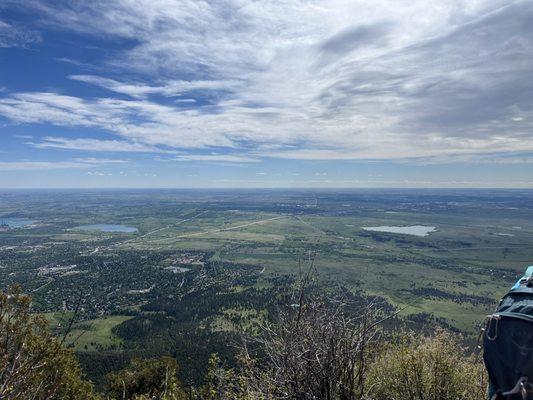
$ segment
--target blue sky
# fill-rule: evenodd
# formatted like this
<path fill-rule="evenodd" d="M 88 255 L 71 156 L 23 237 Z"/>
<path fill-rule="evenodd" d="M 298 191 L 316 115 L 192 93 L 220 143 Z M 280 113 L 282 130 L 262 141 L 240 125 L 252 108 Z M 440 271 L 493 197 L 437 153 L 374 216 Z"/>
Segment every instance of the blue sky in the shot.
<path fill-rule="evenodd" d="M 533 187 L 533 2 L 501 0 L 388 0 L 268 1 L 222 0 L 213 2 L 156 0 L 75 1 L 5 0 L 0 3 L 0 187 L 444 187 Z"/>

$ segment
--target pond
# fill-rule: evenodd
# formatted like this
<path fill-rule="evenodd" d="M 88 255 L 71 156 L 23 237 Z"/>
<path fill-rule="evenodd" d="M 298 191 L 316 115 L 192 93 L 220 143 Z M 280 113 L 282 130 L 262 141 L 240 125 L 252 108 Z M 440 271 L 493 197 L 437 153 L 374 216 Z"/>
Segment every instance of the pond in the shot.
<path fill-rule="evenodd" d="M 92 224 L 90 225 L 85 225 L 76 227 L 75 229 L 89 231 L 113 232 L 131 233 L 139 231 L 134 227 L 116 224 Z"/>
<path fill-rule="evenodd" d="M 20 228 L 25 227 L 31 225 L 37 221 L 27 219 L 25 218 L 0 218 L 0 225 L 6 225 L 10 227 L 11 228 Z"/>
<path fill-rule="evenodd" d="M 164 269 L 169 270 L 176 274 L 181 273 L 187 272 L 191 270 L 190 268 L 180 267 L 175 266 L 171 266 Z"/>
<path fill-rule="evenodd" d="M 390 233 L 404 234 L 418 236 L 423 237 L 427 236 L 431 233 L 436 231 L 436 227 L 432 226 L 414 225 L 410 226 L 388 226 L 366 227 L 361 228 L 368 231 L 385 232 Z"/>

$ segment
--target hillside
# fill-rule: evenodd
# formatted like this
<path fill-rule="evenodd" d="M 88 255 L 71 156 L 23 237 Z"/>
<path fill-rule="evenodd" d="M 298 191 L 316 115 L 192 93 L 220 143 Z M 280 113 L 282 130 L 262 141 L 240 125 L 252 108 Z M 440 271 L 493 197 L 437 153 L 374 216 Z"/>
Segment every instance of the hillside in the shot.
<path fill-rule="evenodd" d="M 393 334 L 383 329 L 384 322 L 393 315 L 373 304 L 355 306 L 352 299 L 332 298 L 330 294 L 320 294 L 308 274 L 296 283 L 287 299 L 291 302 L 280 307 L 270 322 L 254 335 L 243 335 L 235 364 L 230 368 L 216 355 L 211 355 L 202 384 L 196 386 L 183 384 L 178 378 L 179 363 L 172 357 L 134 359 L 122 369 L 107 375 L 105 386 L 96 393 L 90 383 L 85 381 L 73 353 L 63 347 L 66 335 L 51 336 L 44 318 L 30 313 L 31 299 L 15 287 L 0 295 L 0 371 L 0 399 L 82 399 L 93 400 L 110 399 L 213 400 L 292 399 L 296 400 L 327 399 L 335 400 L 360 399 L 372 400 L 398 398 L 409 400 L 424 399 L 475 400 L 484 395 L 486 384 L 484 369 L 476 357 L 467 355 L 456 339 L 442 331 L 430 338 L 403 332 Z"/>

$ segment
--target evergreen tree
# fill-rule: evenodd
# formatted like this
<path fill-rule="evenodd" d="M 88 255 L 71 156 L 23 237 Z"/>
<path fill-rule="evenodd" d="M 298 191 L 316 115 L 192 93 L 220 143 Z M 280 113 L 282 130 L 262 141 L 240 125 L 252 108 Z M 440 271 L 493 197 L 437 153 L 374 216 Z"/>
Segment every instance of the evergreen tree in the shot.
<path fill-rule="evenodd" d="M 20 287 L 16 286 L 5 292 L 0 292 L 0 399 L 36 399 L 63 399 L 94 400 L 98 398 L 93 391 L 92 385 L 81 378 L 81 370 L 71 350 L 67 349 L 62 345 L 61 340 L 50 333 L 48 323 L 43 316 L 31 313 L 31 297 L 22 294 Z"/>
<path fill-rule="evenodd" d="M 150 399 L 165 400 L 185 400 L 186 396 L 177 377 L 178 368 L 178 364 L 175 359 L 168 357 L 162 357 L 160 358 L 143 360 L 139 359 L 133 359 L 131 365 L 124 369 L 108 374 L 108 392 L 112 399 L 125 399 L 146 400 Z"/>

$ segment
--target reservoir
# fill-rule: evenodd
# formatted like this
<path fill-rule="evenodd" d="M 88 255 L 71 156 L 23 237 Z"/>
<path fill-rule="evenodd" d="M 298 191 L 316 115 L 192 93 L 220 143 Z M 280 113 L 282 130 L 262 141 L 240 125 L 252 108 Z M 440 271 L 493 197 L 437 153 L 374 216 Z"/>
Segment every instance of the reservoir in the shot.
<path fill-rule="evenodd" d="M 436 227 L 432 226 L 414 225 L 412 226 L 388 226 L 366 227 L 362 227 L 362 229 L 369 231 L 383 232 L 392 233 L 412 235 L 416 236 L 425 237 L 431 233 L 436 231 Z"/>
<path fill-rule="evenodd" d="M 24 218 L 0 218 L 0 225 L 4 224 L 10 227 L 11 228 L 20 228 L 28 226 L 36 222 L 36 221 L 31 220 Z"/>
<path fill-rule="evenodd" d="M 76 229 L 88 231 L 95 231 L 108 232 L 112 233 L 114 232 L 131 233 L 139 231 L 134 227 L 116 224 L 94 224 L 90 225 L 85 225 L 74 228 Z"/>
<path fill-rule="evenodd" d="M 169 270 L 176 274 L 181 273 L 187 272 L 191 270 L 190 268 L 180 267 L 174 266 L 170 266 L 165 268 L 167 270 Z"/>

